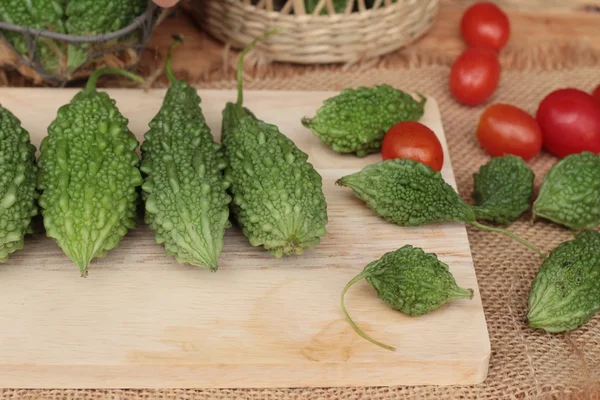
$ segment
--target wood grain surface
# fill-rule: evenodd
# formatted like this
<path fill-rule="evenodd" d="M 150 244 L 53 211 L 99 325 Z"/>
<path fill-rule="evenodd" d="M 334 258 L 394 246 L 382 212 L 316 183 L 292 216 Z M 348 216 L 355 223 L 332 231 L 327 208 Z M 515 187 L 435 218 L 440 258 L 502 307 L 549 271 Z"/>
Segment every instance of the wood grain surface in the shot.
<path fill-rule="evenodd" d="M 321 245 L 299 257 L 275 259 L 259 248 L 252 248 L 236 228 L 228 230 L 218 273 L 178 264 L 154 241 L 152 233 L 143 224 L 124 238 L 120 245 L 105 258 L 92 262 L 88 279 L 81 279 L 79 272 L 52 240 L 40 232 L 26 238 L 26 246 L 0 268 L 0 387 L 22 388 L 311 387 L 446 384 L 476 384 L 486 377 L 490 352 L 490 343 L 465 227 L 456 222 L 407 229 L 383 222 L 348 190 L 334 185 L 335 180 L 381 158 L 378 154 L 362 159 L 332 153 L 298 123 L 303 115 L 311 115 L 331 92 L 247 92 L 246 103 L 259 117 L 276 124 L 305 151 L 324 178 L 324 191 L 328 201 L 330 223 Z M 338 300 L 343 286 L 369 262 L 408 243 L 438 255 L 449 267 L 461 286 L 475 289 L 475 299 L 456 301 L 426 316 L 411 318 L 391 310 L 377 299 L 374 291 L 365 281 L 356 285 L 347 293 L 347 305 L 356 322 L 369 334 L 398 348 L 397 352 L 386 351 L 360 338 L 344 319 Z M 1 89 L 0 103 L 14 112 L 30 132 L 34 143 L 38 146 L 59 106 L 68 102 L 75 92 L 69 89 Z M 160 107 L 164 92 L 117 89 L 110 91 L 137 137 L 141 138 L 151 118 Z M 236 97 L 230 91 L 201 91 L 206 119 L 218 137 L 224 103 Z M 443 174 L 448 183 L 455 184 L 436 100 L 429 99 L 423 123 L 431 127 L 442 141 L 446 159 Z"/>
<path fill-rule="evenodd" d="M 596 66 L 600 61 L 600 0 L 495 0 L 505 10 L 511 21 L 511 40 L 499 55 L 504 70 L 559 69 L 581 66 Z M 174 58 L 174 68 L 177 73 L 196 83 L 230 80 L 234 77 L 237 52 L 206 34 L 194 20 L 184 6 L 170 17 L 166 18 L 155 30 L 139 65 L 139 71 L 153 87 L 164 87 L 167 83 L 162 70 L 167 50 L 174 34 L 183 34 L 186 44 L 179 48 Z M 427 65 L 450 65 L 465 47 L 459 31 L 459 24 L 463 11 L 476 0 L 440 0 L 439 14 L 434 25 L 425 36 L 408 47 L 354 67 L 361 68 L 380 66 L 395 68 L 417 67 Z M 283 77 L 302 73 L 317 68 L 340 68 L 335 65 L 306 66 L 287 63 L 274 63 L 267 65 L 263 64 L 257 69 L 246 68 L 248 75 L 262 77 Z M 12 69 L 0 70 L 0 86 L 32 86 L 32 83 Z M 103 80 L 103 84 L 110 87 L 127 87 L 131 84 L 123 79 Z M 72 82 L 70 86 L 81 86 L 84 82 Z"/>
<path fill-rule="evenodd" d="M 597 59 L 591 54 L 600 51 L 600 0 L 498 0 L 494 3 L 506 10 L 511 22 L 511 40 L 500 56 L 504 69 L 522 69 L 595 63 Z M 223 43 L 216 41 L 201 30 L 191 17 L 184 12 L 179 12 L 173 17 L 166 19 L 154 34 L 148 48 L 152 50 L 151 60 L 163 59 L 171 40 L 171 34 L 184 33 L 186 43 L 175 56 L 174 69 L 192 80 L 209 81 L 232 77 L 236 51 L 232 51 L 230 55 Z M 407 48 L 383 57 L 380 61 L 383 65 L 402 67 L 431 63 L 450 63 L 466 47 L 459 33 L 460 19 L 464 10 L 475 0 L 440 0 L 439 14 L 433 28 L 421 39 Z M 268 74 L 300 73 L 312 68 L 277 62 L 269 69 Z M 147 58 L 146 65 L 153 64 Z"/>

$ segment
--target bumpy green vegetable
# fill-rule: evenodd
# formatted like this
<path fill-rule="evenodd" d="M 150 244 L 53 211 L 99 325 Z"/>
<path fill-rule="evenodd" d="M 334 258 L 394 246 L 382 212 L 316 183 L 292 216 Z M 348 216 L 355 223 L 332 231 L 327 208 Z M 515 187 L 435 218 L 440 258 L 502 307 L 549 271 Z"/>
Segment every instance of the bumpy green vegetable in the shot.
<path fill-rule="evenodd" d="M 308 156 L 296 147 L 294 143 L 280 132 L 276 126 L 268 124 L 258 119 L 247 109 L 243 107 L 242 70 L 244 56 L 256 42 L 256 40 L 243 50 L 240 56 L 238 67 L 238 103 L 228 103 L 223 113 L 223 125 L 222 136 L 227 163 L 226 176 L 231 183 L 231 192 L 233 196 L 233 213 L 243 232 L 253 246 L 262 246 L 277 257 L 292 254 L 301 254 L 304 249 L 315 246 L 326 232 L 327 216 L 327 207 L 322 188 L 322 178 L 307 160 Z"/>
<path fill-rule="evenodd" d="M 164 244 L 168 254 L 176 256 L 178 262 L 207 267 L 214 272 L 217 268 L 217 260 L 223 246 L 225 228 L 230 225 L 228 220 L 230 196 L 226 192 L 230 182 L 224 180 L 222 172 L 226 164 L 219 144 L 215 143 L 200 107 L 201 100 L 195 89 L 186 82 L 176 79 L 171 70 L 171 53 L 178 40 L 169 52 L 166 70 L 171 84 L 159 112 L 150 123 L 150 129 L 146 134 L 142 149 L 143 160 L 141 170 L 147 175 L 142 188 L 146 206 L 145 220 L 156 234 L 156 241 Z"/>
<path fill-rule="evenodd" d="M 500 224 L 507 224 L 515 220 L 530 207 L 530 200 L 533 193 L 533 184 L 535 175 L 522 158 L 511 155 L 495 158 L 480 168 L 479 172 L 474 174 L 474 188 L 473 197 L 476 206 L 474 210 L 477 218 L 488 220 Z"/>
<path fill-rule="evenodd" d="M 365 0 L 365 3 L 367 8 L 371 8 L 374 6 L 377 1 L 378 0 Z M 400 0 L 391 0 L 390 3 L 395 3 L 399 1 Z M 386 2 L 383 2 L 382 5 L 385 6 Z"/>
<path fill-rule="evenodd" d="M 97 34 L 115 31 L 127 25 L 138 15 L 145 9 L 146 0 L 69 0 L 66 12 L 67 17 L 68 15 L 67 26 L 70 33 L 76 33 Z"/>
<path fill-rule="evenodd" d="M 24 246 L 24 236 L 29 230 L 32 217 L 38 214 L 36 205 L 37 193 L 35 189 L 37 172 L 37 167 L 35 161 L 35 148 L 30 142 L 29 133 L 21 126 L 21 122 L 8 110 L 0 106 L 0 241 L 0 262 L 6 262 L 10 254 Z"/>
<path fill-rule="evenodd" d="M 471 207 L 462 200 L 451 186 L 444 181 L 440 173 L 421 163 L 408 159 L 397 159 L 375 163 L 367 166 L 361 171 L 338 180 L 337 184 L 352 188 L 354 192 L 360 199 L 364 200 L 371 209 L 389 222 L 403 226 L 415 226 L 444 221 L 475 221 L 475 214 Z"/>
<path fill-rule="evenodd" d="M 414 226 L 446 221 L 455 221 L 466 222 L 481 229 L 505 234 L 531 249 L 544 257 L 543 253 L 532 244 L 501 228 L 496 228 L 483 225 L 476 221 L 475 211 L 463 201 L 453 188 L 444 181 L 440 173 L 421 163 L 408 159 L 396 159 L 379 162 L 369 165 L 359 172 L 342 178 L 337 181 L 338 185 L 350 187 L 359 198 L 365 201 L 370 208 L 378 215 L 390 222 L 402 226 Z"/>
<path fill-rule="evenodd" d="M 147 3 L 147 0 L 69 0 L 66 10 L 67 21 L 66 22 L 66 27 L 69 34 L 80 35 L 94 35 L 113 32 L 118 30 L 130 24 L 134 18 L 142 13 Z M 72 71 L 86 61 L 88 53 L 87 47 L 85 44 L 80 47 L 71 44 L 68 48 L 68 65 L 69 71 Z"/>
<path fill-rule="evenodd" d="M 371 342 L 386 349 L 396 351 L 393 347 L 386 345 L 368 336 L 356 325 L 347 312 L 344 301 L 344 297 L 349 288 L 359 281 L 364 279 L 376 289 L 378 297 L 393 309 L 412 316 L 418 316 L 434 311 L 450 301 L 461 299 L 473 299 L 473 290 L 459 287 L 449 269 L 448 265 L 440 261 L 435 254 L 425 253 L 422 249 L 407 245 L 395 251 L 387 253 L 380 259 L 372 262 L 365 267 L 363 271 L 349 282 L 344 288 L 341 295 L 341 307 L 348 321 L 359 335 Z"/>
<path fill-rule="evenodd" d="M 75 96 L 70 103 L 61 107 L 56 118 L 51 124 L 40 148 L 38 188 L 42 193 L 39 201 L 48 237 L 54 238 L 65 253 L 81 270 L 82 276 L 86 276 L 89 263 L 95 258 L 104 256 L 108 251 L 116 247 L 128 230 L 136 226 L 136 188 L 142 184 L 142 178 L 138 168 L 139 158 L 136 152 L 138 141 L 128 128 L 128 120 L 121 115 L 113 100 L 106 93 L 98 92 L 95 87 L 97 78 L 104 73 L 117 73 L 142 82 L 141 78 L 126 71 L 113 68 L 104 68 L 93 73 L 84 89 Z"/>
<path fill-rule="evenodd" d="M 335 13 L 343 13 L 348 5 L 348 0 L 332 0 Z M 307 13 L 311 14 L 316 8 L 320 1 L 321 0 L 305 0 L 305 8 Z M 321 14 L 328 14 L 327 6 L 322 8 Z"/>
<path fill-rule="evenodd" d="M 64 6 L 60 1 L 52 0 L 2 0 L 0 3 L 0 20 L 13 24 L 30 27 L 38 29 L 45 29 L 57 32 L 65 32 L 65 28 L 63 20 L 64 14 Z M 64 52 L 63 45 L 58 42 L 45 38 L 38 38 L 36 41 L 36 54 L 43 67 L 50 73 L 56 73 L 61 69 L 62 57 Z M 28 55 L 28 50 L 25 39 L 23 34 L 10 31 L 4 32 L 5 36 L 13 45 L 17 51 L 24 55 Z"/>
<path fill-rule="evenodd" d="M 539 195 L 534 204 L 533 209 L 534 216 L 539 216 L 573 229 L 589 229 L 597 227 L 600 223 L 600 156 L 587 152 L 567 156 L 556 164 L 545 177 L 540 189 Z"/>
<path fill-rule="evenodd" d="M 75 35 L 94 35 L 116 31 L 130 24 L 136 16 L 141 15 L 147 4 L 147 0 L 1 0 L 0 5 L 0 20 L 19 25 Z M 66 66 L 70 73 L 86 61 L 90 47 L 87 43 L 65 46 L 62 42 L 39 37 L 36 41 L 36 54 L 45 70 L 50 73 L 64 72 Z M 28 55 L 28 50 L 23 33 L 5 32 L 6 37 L 21 54 Z M 133 34 L 123 40 L 128 40 L 137 34 Z"/>
<path fill-rule="evenodd" d="M 560 244 L 543 263 L 533 282 L 529 297 L 529 309 L 527 317 L 528 324 L 532 327 L 544 329 L 549 332 L 561 332 L 575 329 L 588 322 L 593 315 L 600 310 L 600 233 L 593 231 L 584 231 L 576 234 L 575 239 Z"/>
<path fill-rule="evenodd" d="M 313 118 L 304 117 L 301 123 L 308 128 L 326 144 L 330 146 L 334 151 L 342 153 L 355 153 L 359 156 L 364 156 L 369 153 L 379 151 L 382 140 L 388 130 L 395 124 L 402 121 L 417 120 L 423 116 L 426 100 L 423 96 L 417 103 L 410 95 L 385 84 L 370 88 L 362 87 L 355 89 L 345 89 L 337 96 L 327 99 Z"/>

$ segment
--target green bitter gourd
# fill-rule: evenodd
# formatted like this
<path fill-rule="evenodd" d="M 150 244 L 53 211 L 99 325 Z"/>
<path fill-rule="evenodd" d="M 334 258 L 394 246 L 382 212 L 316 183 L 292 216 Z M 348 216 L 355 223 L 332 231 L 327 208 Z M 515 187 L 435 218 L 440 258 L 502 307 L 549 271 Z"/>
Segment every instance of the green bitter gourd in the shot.
<path fill-rule="evenodd" d="M 327 216 L 327 206 L 322 189 L 322 178 L 308 161 L 308 156 L 296 147 L 292 141 L 279 131 L 278 127 L 264 122 L 255 117 L 253 113 L 243 106 L 242 72 L 244 56 L 260 38 L 259 37 L 243 50 L 238 62 L 238 99 L 236 103 L 228 103 L 223 112 L 222 139 L 224 145 L 227 164 L 226 177 L 231 182 L 232 204 L 232 213 L 252 246 L 262 246 L 277 257 L 293 254 L 302 254 L 304 249 L 316 246 L 326 232 Z"/>
<path fill-rule="evenodd" d="M 21 126 L 21 122 L 8 110 L 0 106 L 0 262 L 6 262 L 10 254 L 24 247 L 24 235 L 29 231 L 32 217 L 38 214 L 36 202 L 37 197 L 36 185 L 37 167 L 35 161 L 35 147 L 31 144 L 29 133 Z"/>
<path fill-rule="evenodd" d="M 543 263 L 534 280 L 529 294 L 527 319 L 529 326 L 546 330 L 548 332 L 561 332 L 575 329 L 587 323 L 596 312 L 600 311 L 600 233 L 596 231 L 583 231 L 575 235 L 574 239 L 563 243 L 553 250 Z"/>
<path fill-rule="evenodd" d="M 65 12 L 67 18 L 65 24 L 68 33 L 74 35 L 95 35 L 113 32 L 123 28 L 128 25 L 139 15 L 143 12 L 148 0 L 69 0 Z M 73 71 L 85 62 L 88 56 L 88 44 L 84 43 L 79 45 L 68 45 L 68 70 Z"/>
<path fill-rule="evenodd" d="M 357 333 L 367 340 L 379 346 L 389 350 L 396 351 L 393 347 L 386 345 L 366 335 L 356 324 L 349 315 L 345 306 L 344 297 L 349 288 L 364 278 L 377 292 L 377 296 L 393 309 L 411 316 L 418 316 L 434 311 L 450 301 L 473 298 L 473 290 L 459 287 L 449 269 L 448 265 L 440 261 L 435 254 L 425 253 L 422 249 L 407 245 L 397 250 L 387 253 L 378 260 L 372 262 L 365 267 L 363 271 L 350 281 L 344 288 L 341 295 L 341 307 L 348 321 Z"/>
<path fill-rule="evenodd" d="M 342 153 L 354 153 L 361 157 L 380 150 L 382 141 L 387 131 L 398 122 L 419 120 L 423 116 L 426 99 L 420 95 L 420 101 L 414 100 L 412 96 L 385 84 L 372 87 L 360 87 L 356 89 L 344 89 L 338 95 L 326 100 L 313 118 L 306 117 L 302 119 L 302 124 L 313 132 L 322 142 L 331 147 L 334 151 Z"/>
<path fill-rule="evenodd" d="M 331 0 L 331 4 L 335 13 L 343 13 L 346 9 L 350 0 Z M 305 7 L 306 13 L 311 14 L 315 11 L 321 0 L 305 0 Z M 328 10 L 328 6 L 327 1 L 322 9 L 320 13 L 324 15 L 329 14 Z"/>
<path fill-rule="evenodd" d="M 64 19 L 64 4 L 55 0 L 4 0 L 0 2 L 0 20 L 14 24 L 39 29 L 43 29 L 63 33 L 65 32 Z M 60 71 L 64 62 L 64 46 L 58 42 L 47 38 L 40 37 L 35 39 L 35 53 L 42 67 L 49 73 L 56 73 Z M 4 32 L 7 39 L 15 48 L 20 53 L 26 56 L 30 56 L 24 34 L 11 31 Z"/>
<path fill-rule="evenodd" d="M 137 187 L 143 183 L 139 168 L 139 157 L 136 152 L 138 141 L 128 128 L 128 121 L 119 111 L 113 99 L 106 93 L 96 91 L 96 82 L 99 76 L 106 73 L 120 74 L 137 81 L 143 82 L 142 78 L 123 70 L 114 68 L 104 68 L 94 72 L 90 77 L 85 88 L 75 95 L 70 103 L 59 108 L 56 119 L 50 124 L 47 135 L 42 141 L 40 148 L 38 188 L 41 192 L 39 202 L 47 235 L 55 240 L 64 252 L 80 269 L 82 276 L 87 276 L 88 265 L 94 258 L 103 256 L 117 246 L 128 230 L 136 226 L 136 211 Z"/>
<path fill-rule="evenodd" d="M 142 146 L 142 171 L 146 176 L 142 187 L 146 210 L 145 221 L 156 234 L 156 241 L 164 244 L 167 254 L 175 256 L 178 262 L 207 267 L 214 272 L 217 268 L 218 257 L 222 249 L 225 230 L 230 224 L 228 218 L 230 197 L 226 191 L 230 183 L 223 178 L 223 170 L 226 166 L 220 145 L 214 141 L 200 106 L 201 100 L 196 90 L 186 82 L 175 78 L 171 68 L 172 50 L 181 42 L 178 38 L 169 51 L 166 68 L 166 73 L 171 83 L 159 112 L 150 123 L 150 129 L 145 135 L 145 140 Z"/>
<path fill-rule="evenodd" d="M 500 224 L 507 224 L 519 218 L 522 213 L 529 209 L 532 195 L 535 175 L 522 158 L 512 155 L 494 158 L 489 162 L 481 167 L 479 171 L 473 175 L 474 181 L 474 191 L 472 195 L 475 203 L 474 209 L 476 217 Z"/>
<path fill-rule="evenodd" d="M 438 222 L 451 221 L 465 222 L 481 229 L 505 234 L 531 249 L 544 257 L 544 253 L 532 244 L 503 229 L 484 225 L 476 221 L 476 214 L 473 208 L 464 202 L 452 187 L 443 180 L 441 173 L 435 171 L 427 165 L 408 159 L 394 159 L 371 164 L 358 172 L 341 178 L 335 183 L 352 188 L 355 195 L 364 201 L 378 215 L 390 222 L 402 226 L 415 226 Z"/>
<path fill-rule="evenodd" d="M 533 206 L 533 212 L 534 216 L 542 217 L 575 230 L 596 228 L 600 223 L 600 155 L 596 155 L 590 152 L 583 152 L 578 154 L 569 155 L 557 163 L 544 178 L 537 198 Z"/>

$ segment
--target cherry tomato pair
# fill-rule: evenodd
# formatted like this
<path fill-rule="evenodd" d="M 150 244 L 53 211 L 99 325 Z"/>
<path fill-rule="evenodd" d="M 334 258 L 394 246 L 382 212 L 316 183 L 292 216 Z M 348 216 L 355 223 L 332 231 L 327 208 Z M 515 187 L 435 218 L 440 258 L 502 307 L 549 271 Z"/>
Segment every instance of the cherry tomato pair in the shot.
<path fill-rule="evenodd" d="M 600 88 L 596 89 L 592 95 L 577 89 L 568 88 L 554 91 L 545 97 L 539 106 L 535 118 L 518 108 L 513 106 L 502 104 L 496 104 L 487 108 L 481 116 L 477 132 L 477 137 L 482 147 L 493 156 L 500 156 L 506 154 L 515 154 L 528 161 L 540 151 L 542 145 L 551 153 L 559 157 L 563 157 L 585 151 L 600 153 Z"/>
<path fill-rule="evenodd" d="M 481 2 L 475 4 L 466 10 L 461 21 L 461 33 L 467 44 L 472 47 L 461 54 L 453 64 L 450 76 L 450 89 L 454 97 L 460 102 L 466 105 L 473 106 L 480 105 L 489 99 L 495 91 L 499 83 L 501 70 L 500 64 L 496 53 L 504 47 L 508 41 L 510 34 L 510 23 L 505 13 L 493 3 Z"/>

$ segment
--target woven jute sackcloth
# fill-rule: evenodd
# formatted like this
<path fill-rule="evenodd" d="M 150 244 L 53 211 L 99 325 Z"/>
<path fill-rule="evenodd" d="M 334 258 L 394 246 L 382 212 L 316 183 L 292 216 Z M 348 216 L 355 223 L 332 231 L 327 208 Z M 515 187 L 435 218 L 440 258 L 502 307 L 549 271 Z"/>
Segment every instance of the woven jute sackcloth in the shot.
<path fill-rule="evenodd" d="M 338 399 L 600 399 L 600 314 L 582 328 L 569 333 L 551 335 L 527 328 L 524 321 L 530 284 L 540 265 L 540 257 L 502 236 L 469 228 L 468 232 L 491 340 L 492 352 L 488 379 L 483 384 L 475 386 L 429 387 L 329 388 L 237 389 L 167 390 L 0 390 L 0 400 L 50 399 L 91 400 L 104 399 L 125 400 L 178 399 Z M 490 158 L 477 144 L 474 131 L 482 108 L 470 108 L 458 105 L 450 96 L 447 89 L 448 67 L 430 66 L 421 68 L 404 70 L 375 69 L 352 73 L 323 71 L 283 78 L 253 80 L 247 83 L 247 89 L 337 90 L 345 87 L 388 83 L 405 90 L 422 92 L 435 97 L 440 105 L 452 161 L 461 195 L 469 200 L 472 189 L 472 174 Z M 512 103 L 533 113 L 545 94 L 558 87 L 573 86 L 590 91 L 599 81 L 598 69 L 582 68 L 553 72 L 505 72 L 499 89 L 493 101 Z M 546 251 L 573 237 L 567 230 L 543 221 L 531 222 L 531 214 L 526 214 L 509 228 Z M 530 163 L 536 174 L 536 187 L 556 159 L 543 153 Z M 232 88 L 234 83 L 230 81 L 203 83 L 203 87 Z"/>

